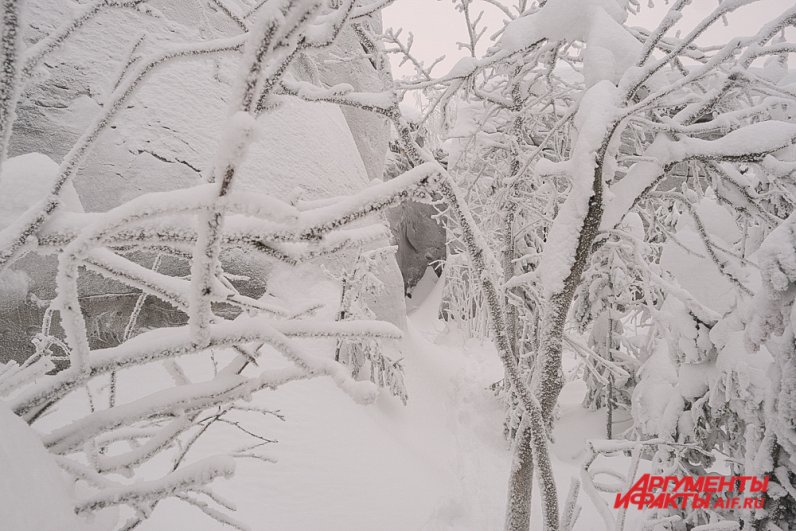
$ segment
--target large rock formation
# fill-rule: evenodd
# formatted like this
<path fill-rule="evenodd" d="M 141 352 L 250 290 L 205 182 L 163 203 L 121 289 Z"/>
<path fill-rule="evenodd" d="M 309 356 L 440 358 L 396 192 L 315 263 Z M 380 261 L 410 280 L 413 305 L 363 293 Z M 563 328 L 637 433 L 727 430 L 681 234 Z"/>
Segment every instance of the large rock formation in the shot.
<path fill-rule="evenodd" d="M 111 126 L 103 132 L 73 183 L 85 211 L 106 211 L 144 193 L 189 187 L 204 181 L 212 170 L 220 135 L 229 112 L 229 97 L 238 75 L 237 61 L 185 60 L 153 72 Z M 221 13 L 210 9 L 207 3 L 192 0 L 147 2 L 159 11 L 159 18 L 118 8 L 89 22 L 45 60 L 22 97 L 9 155 L 39 152 L 59 162 L 96 115 L 135 43 L 144 36 L 138 50 L 144 56 L 170 42 L 186 42 L 236 32 L 236 27 Z M 308 199 L 353 193 L 382 175 L 390 125 L 370 113 L 281 97 L 278 105 L 258 119 L 258 133 L 235 185 L 289 199 L 299 194 Z M 331 49 L 298 58 L 289 75 L 326 84 L 347 83 L 361 90 L 379 89 L 384 81 L 368 60 L 336 61 L 340 57 L 362 50 L 352 29 L 346 29 Z M 88 321 L 97 328 L 96 347 L 116 342 L 138 293 L 115 282 L 84 274 L 81 292 Z M 30 336 L 38 326 L 42 309 L 29 300 L 0 310 L 0 362 L 12 355 L 25 356 L 21 349 L 29 346 Z M 370 302 L 378 317 L 404 327 L 405 317 L 402 282 L 396 261 L 391 259 L 380 273 L 386 288 Z M 25 4 L 24 20 L 29 22 L 23 37 L 30 45 L 72 15 L 62 1 L 36 0 Z M 26 286 L 37 300 L 53 298 L 54 259 L 30 254 L 7 275 L 27 274 Z M 225 256 L 231 271 L 248 275 L 252 280 L 240 288 L 253 296 L 265 291 L 270 264 L 259 257 L 239 252 Z M 180 322 L 184 317 L 153 301 L 142 316 L 141 326 Z M 172 272 L 185 271 L 187 264 L 168 260 L 160 266 Z M 143 256 L 141 262 L 150 266 L 153 256 Z M 344 267 L 343 262 L 326 266 Z"/>

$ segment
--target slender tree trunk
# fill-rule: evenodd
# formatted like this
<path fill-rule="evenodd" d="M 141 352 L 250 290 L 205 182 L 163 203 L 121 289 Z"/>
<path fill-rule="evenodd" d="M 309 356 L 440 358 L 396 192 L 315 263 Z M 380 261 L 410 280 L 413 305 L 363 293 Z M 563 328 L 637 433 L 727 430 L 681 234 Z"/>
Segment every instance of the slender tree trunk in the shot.
<path fill-rule="evenodd" d="M 530 525 L 534 464 L 532 429 L 528 411 L 523 416 L 514 437 L 512 460 L 508 490 L 508 497 L 505 524 L 505 531 L 529 531 Z M 514 223 L 518 206 L 512 192 L 509 194 L 504 223 L 504 238 L 503 259 L 504 281 L 508 282 L 514 276 L 515 240 Z M 512 128 L 514 140 L 510 173 L 513 179 L 518 178 L 518 173 L 521 167 L 520 154 L 517 148 L 522 142 L 523 134 L 522 98 L 519 83 L 514 82 L 511 89 L 514 117 Z M 508 289 L 506 295 L 507 332 L 512 345 L 516 364 L 520 368 L 521 349 L 519 344 L 518 319 L 517 308 L 510 302 Z M 521 69 L 517 68 L 514 72 L 515 80 L 520 75 Z"/>
<path fill-rule="evenodd" d="M 543 416 L 547 423 L 552 422 L 552 414 L 564 382 L 561 362 L 562 356 L 564 325 L 576 290 L 592 253 L 592 247 L 598 233 L 603 211 L 602 192 L 602 162 L 607 144 L 606 140 L 598 157 L 593 182 L 593 194 L 589 201 L 588 209 L 581 228 L 573 264 L 565 280 L 563 289 L 550 298 L 548 309 L 543 317 L 540 336 L 540 346 L 535 365 L 533 388 L 540 404 Z"/>
<path fill-rule="evenodd" d="M 480 282 L 486 299 L 493 331 L 493 341 L 506 371 L 507 383 L 515 390 L 529 420 L 531 441 L 534 457 L 539 466 L 538 474 L 544 510 L 545 530 L 558 531 L 558 507 L 556 487 L 548 454 L 546 429 L 541 407 L 524 381 L 519 371 L 506 330 L 505 312 L 502 302 L 501 291 L 489 273 L 485 254 L 488 248 L 482 243 L 474 221 L 468 211 L 462 207 L 465 203 L 458 195 L 454 186 L 447 180 L 440 182 L 440 190 L 460 225 L 466 249 L 474 266 L 481 274 Z"/>
<path fill-rule="evenodd" d="M 614 302 L 616 298 L 614 291 L 613 280 L 613 254 L 609 256 L 608 271 L 608 284 L 611 299 L 608 306 L 607 325 L 607 332 L 605 342 L 606 348 L 605 357 L 609 362 L 613 362 L 614 336 Z M 613 439 L 613 417 L 614 395 L 614 376 L 612 371 L 606 371 L 608 379 L 606 398 L 606 429 L 607 439 Z"/>
<path fill-rule="evenodd" d="M 512 203 L 506 206 L 507 211 L 504 219 L 503 254 L 502 254 L 504 282 L 509 281 L 514 275 L 514 268 L 515 248 L 514 241 L 515 235 L 513 229 L 514 222 L 516 214 L 516 205 Z M 516 308 L 509 300 L 508 291 L 506 291 L 504 302 L 506 310 L 507 328 L 507 332 L 510 341 L 513 346 L 513 351 L 515 359 L 519 362 L 519 355 L 517 325 L 518 318 Z"/>
<path fill-rule="evenodd" d="M 580 232 L 573 265 L 564 283 L 564 288 L 550 299 L 550 304 L 542 320 L 538 353 L 535 360 L 532 385 L 532 390 L 540 406 L 542 424 L 545 428 L 537 429 L 535 424 L 531 434 L 534 450 L 542 443 L 539 439 L 543 438 L 546 446 L 548 431 L 552 426 L 553 412 L 564 383 L 562 366 L 563 334 L 567 315 L 577 287 L 590 258 L 602 215 L 602 183 L 601 158 L 599 158 L 594 176 L 593 195 L 589 202 L 589 207 Z M 559 520 L 553 521 L 553 515 L 558 518 L 558 503 L 549 455 L 546 453 L 534 455 L 536 472 L 542 493 L 542 500 L 546 531 L 558 530 Z M 517 489 L 527 479 L 517 477 Z M 529 474 L 528 469 L 518 469 L 525 474 Z M 532 463 L 530 473 L 534 472 Z"/>
<path fill-rule="evenodd" d="M 532 448 L 532 432 L 530 423 L 524 414 L 515 437 L 509 481 L 505 525 L 505 531 L 528 531 L 530 527 L 531 505 L 533 485 L 533 476 L 534 464 Z"/>
<path fill-rule="evenodd" d="M 514 435 L 511 469 L 509 479 L 505 524 L 505 531 L 529 531 L 530 525 L 534 462 L 532 444 L 532 432 L 529 419 L 525 413 Z M 514 276 L 514 263 L 515 253 L 513 225 L 516 213 L 516 204 L 508 204 L 504 224 L 503 268 L 504 280 L 507 281 Z M 520 366 L 520 349 L 517 326 L 518 317 L 516 307 L 510 302 L 507 290 L 505 300 L 507 327 L 507 334 L 512 345 L 515 363 Z"/>

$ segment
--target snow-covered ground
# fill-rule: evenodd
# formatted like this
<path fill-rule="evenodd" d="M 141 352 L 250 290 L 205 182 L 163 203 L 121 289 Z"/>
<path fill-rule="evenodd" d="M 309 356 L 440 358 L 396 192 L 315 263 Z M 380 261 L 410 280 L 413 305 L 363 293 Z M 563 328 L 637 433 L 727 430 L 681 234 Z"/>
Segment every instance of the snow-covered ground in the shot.
<path fill-rule="evenodd" d="M 502 368 L 490 344 L 466 340 L 436 317 L 442 283 L 437 283 L 423 301 L 412 310 L 404 346 L 404 361 L 409 400 L 406 406 L 384 392 L 373 406 L 359 406 L 327 379 L 291 383 L 272 393 L 260 393 L 252 404 L 281 412 L 286 421 L 253 417 L 247 427 L 278 441 L 267 450 L 277 463 L 240 460 L 234 479 L 218 482 L 216 491 L 237 503 L 236 519 L 257 530 L 303 531 L 312 530 L 338 531 L 489 530 L 502 527 L 510 455 L 508 445 L 502 434 L 502 406 L 487 386 L 502 378 Z M 560 490 L 565 496 L 572 476 L 578 473 L 586 439 L 603 437 L 604 414 L 585 411 L 580 404 L 586 386 L 580 381 L 572 381 L 564 390 L 553 452 Z M 141 528 L 150 531 L 169 529 L 217 530 L 223 527 L 188 505 L 171 500 L 163 502 Z M 208 433 L 194 459 L 241 446 L 240 431 L 219 429 Z M 594 530 L 598 518 L 588 499 L 582 496 L 583 513 L 575 530 Z M 541 514 L 537 507 L 533 529 L 541 529 Z M 423 298 L 422 284 L 412 301 Z M 426 289 L 432 281 L 425 277 Z"/>
<path fill-rule="evenodd" d="M 235 476 L 227 480 L 216 480 L 213 490 L 238 506 L 233 518 L 255 530 L 305 531 L 309 530 L 338 531 L 489 530 L 502 528 L 510 457 L 509 445 L 503 436 L 503 406 L 488 386 L 502 377 L 502 367 L 490 343 L 466 339 L 456 327 L 437 318 L 443 286 L 430 269 L 411 298 L 407 333 L 402 346 L 409 402 L 406 406 L 384 391 L 373 405 L 360 406 L 325 377 L 287 384 L 275 391 L 256 394 L 249 405 L 277 412 L 282 416 L 239 413 L 232 418 L 250 432 L 279 442 L 265 446 L 265 453 L 274 463 L 251 459 L 239 459 Z M 581 406 L 586 387 L 583 381 L 575 378 L 576 360 L 570 356 L 564 361 L 569 380 L 561 396 L 551 453 L 562 503 L 573 477 L 577 477 L 584 458 L 587 440 L 604 438 L 605 413 L 588 411 Z M 125 521 L 129 514 L 115 510 L 100 511 L 93 522 L 59 518 L 56 505 L 43 510 L 34 505 L 45 502 L 30 494 L 38 491 L 37 481 L 43 481 L 50 490 L 59 488 L 54 499 L 65 507 L 82 493 L 47 479 L 58 472 L 54 462 L 50 467 L 40 458 L 33 477 L 16 482 L 19 501 L 32 509 L 14 513 L 29 518 L 44 514 L 54 516 L 43 523 L 29 519 L 14 528 L 42 531 L 105 531 L 113 520 Z M 183 529 L 207 531 L 224 529 L 223 525 L 177 499 L 164 500 L 139 528 L 148 531 Z M 216 423 L 191 450 L 188 462 L 230 452 L 256 441 L 234 426 Z M 153 388 L 169 387 L 169 376 L 157 363 L 128 371 L 118 385 L 121 403 L 146 395 Z M 293 293 L 293 302 L 299 306 L 318 298 L 338 298 L 334 284 L 301 276 L 276 284 Z M 35 430 L 44 433 L 84 412 L 89 405 L 83 390 L 72 393 L 53 411 L 35 424 Z M 583 510 L 575 531 L 599 529 L 600 515 L 583 492 L 579 500 Z M 212 365 L 205 357 L 186 357 L 179 360 L 187 374 L 196 379 L 212 376 Z M 17 447 L 26 441 L 12 438 L 17 448 L 0 447 L 0 463 L 16 461 L 18 455 L 34 461 L 37 454 Z M 162 455 L 141 467 L 141 477 L 158 477 L 168 463 Z M 626 457 L 611 458 L 610 468 L 622 474 L 627 468 Z M 542 529 L 537 488 L 532 528 Z M 260 361 L 261 367 L 283 363 L 273 352 Z M 626 529 L 637 529 L 640 515 L 630 513 Z M 107 390 L 93 387 L 95 400 Z M 22 421 L 4 423 L 9 430 Z"/>

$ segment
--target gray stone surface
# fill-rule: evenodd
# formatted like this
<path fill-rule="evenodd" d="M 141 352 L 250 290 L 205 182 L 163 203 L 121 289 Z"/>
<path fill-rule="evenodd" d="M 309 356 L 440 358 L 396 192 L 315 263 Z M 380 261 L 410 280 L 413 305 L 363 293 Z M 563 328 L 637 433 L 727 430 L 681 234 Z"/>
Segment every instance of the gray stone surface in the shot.
<path fill-rule="evenodd" d="M 213 167 L 213 157 L 229 108 L 230 91 L 236 77 L 237 61 L 182 61 L 155 71 L 93 147 L 74 184 L 86 211 L 106 211 L 144 193 L 177 189 L 203 182 Z M 119 67 L 140 35 L 146 36 L 140 49 L 145 56 L 168 42 L 182 42 L 235 30 L 223 15 L 194 0 L 150 2 L 166 17 L 166 21 L 119 9 L 92 21 L 43 63 L 22 98 L 9 155 L 40 151 L 59 162 L 98 112 Z M 390 128 L 383 119 L 359 111 L 287 99 L 259 120 L 259 133 L 240 172 L 238 186 L 287 198 L 300 186 L 305 197 L 311 198 L 354 193 L 382 175 Z M 95 347 L 117 339 L 137 295 L 130 289 L 92 275 L 84 275 L 80 286 L 88 321 L 105 331 L 96 333 Z M 330 50 L 305 59 L 317 65 L 318 81 L 326 84 L 349 83 L 359 90 L 377 90 L 383 81 L 367 60 L 336 62 L 332 58 L 360 48 L 354 32 L 347 30 Z M 0 360 L 25 357 L 30 351 L 29 338 L 39 326 L 42 310 L 29 302 L 0 310 Z M 387 263 L 382 273 L 386 289 L 371 302 L 378 317 L 405 326 L 403 290 L 397 263 Z M 69 16 L 62 2 L 35 0 L 25 4 L 25 20 L 32 21 L 23 35 L 28 43 L 34 42 Z M 29 290 L 43 301 L 53 297 L 54 258 L 30 255 L 14 266 L 30 275 Z M 269 264 L 250 253 L 235 252 L 224 255 L 230 272 L 246 274 L 254 279 L 243 289 L 258 296 L 265 288 Z M 177 325 L 185 319 L 163 304 L 151 301 L 140 324 L 145 327 L 160 321 Z M 163 266 L 170 273 L 178 272 L 186 264 L 168 263 Z M 307 77 L 299 61 L 291 72 L 298 77 Z M 153 257 L 141 257 L 142 263 L 150 264 Z"/>
<path fill-rule="evenodd" d="M 407 202 L 388 211 L 388 218 L 393 236 L 398 247 L 397 259 L 404 283 L 405 293 L 410 296 L 413 289 L 424 275 L 429 265 L 433 265 L 438 276 L 441 272 L 441 263 L 446 257 L 446 250 L 445 246 L 446 238 L 445 230 L 432 218 L 437 212 L 434 206 L 416 202 Z"/>
<path fill-rule="evenodd" d="M 408 201 L 389 210 L 387 214 L 393 238 L 398 247 L 397 258 L 404 282 L 404 288 L 406 295 L 411 297 L 411 292 L 424 275 L 428 267 L 432 266 L 437 274 L 441 275 L 442 261 L 446 260 L 447 252 L 446 246 L 447 240 L 445 229 L 434 217 L 438 212 L 434 205 L 412 201 Z M 396 143 L 391 143 L 385 170 L 385 179 L 393 178 L 411 168 Z M 417 140 L 422 143 L 422 137 Z"/>

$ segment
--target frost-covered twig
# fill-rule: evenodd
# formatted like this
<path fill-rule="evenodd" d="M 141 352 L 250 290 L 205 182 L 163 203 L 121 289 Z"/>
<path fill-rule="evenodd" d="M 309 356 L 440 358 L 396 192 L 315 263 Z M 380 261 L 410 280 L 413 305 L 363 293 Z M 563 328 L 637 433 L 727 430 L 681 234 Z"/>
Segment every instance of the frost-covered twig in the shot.
<path fill-rule="evenodd" d="M 206 485 L 218 478 L 228 478 L 234 473 L 235 465 L 231 458 L 214 457 L 205 459 L 171 473 L 157 480 L 142 482 L 132 486 L 124 486 L 105 489 L 99 494 L 80 501 L 75 509 L 77 513 L 89 512 L 116 505 L 131 503 L 143 503 L 190 491 L 194 488 Z"/>
<path fill-rule="evenodd" d="M 18 0 L 3 0 L 0 4 L 0 22 L 2 26 L 2 36 L 0 36 L 0 81 L 0 169 L 1 171 L 6 157 L 15 115 L 15 107 L 19 89 L 18 84 L 19 71 L 18 58 L 18 49 L 21 42 L 19 13 L 20 9 Z"/>

